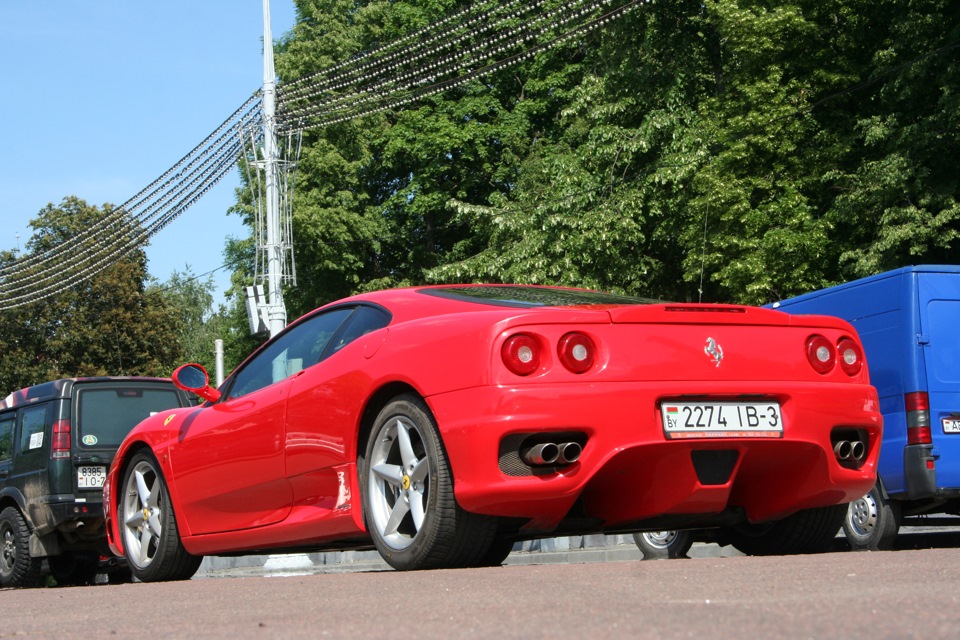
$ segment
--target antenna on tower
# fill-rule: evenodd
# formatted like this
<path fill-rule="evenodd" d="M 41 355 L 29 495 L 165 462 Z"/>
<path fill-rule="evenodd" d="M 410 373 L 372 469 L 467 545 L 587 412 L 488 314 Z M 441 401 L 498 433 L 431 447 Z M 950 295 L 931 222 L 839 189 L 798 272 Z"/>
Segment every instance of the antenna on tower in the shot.
<path fill-rule="evenodd" d="M 282 295 L 282 285 L 286 283 L 296 287 L 296 276 L 292 232 L 292 195 L 297 162 L 303 137 L 300 133 L 290 134 L 282 141 L 278 141 L 276 134 L 276 78 L 274 62 L 269 0 L 263 0 L 264 28 L 264 78 L 262 90 L 262 131 L 248 130 L 249 145 L 246 164 L 249 184 L 253 192 L 256 207 L 255 224 L 256 263 L 254 284 L 246 290 L 248 316 L 252 335 L 268 331 L 272 338 L 286 326 L 286 310 Z M 258 138 L 262 138 L 262 145 L 258 144 Z"/>

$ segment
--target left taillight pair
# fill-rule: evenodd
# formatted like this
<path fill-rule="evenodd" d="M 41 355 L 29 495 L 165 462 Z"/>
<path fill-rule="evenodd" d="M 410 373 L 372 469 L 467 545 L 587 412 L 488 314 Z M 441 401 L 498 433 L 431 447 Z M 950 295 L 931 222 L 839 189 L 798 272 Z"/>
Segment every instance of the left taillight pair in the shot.
<path fill-rule="evenodd" d="M 806 344 L 806 355 L 812 367 L 820 374 L 827 374 L 838 364 L 847 375 L 854 376 L 860 372 L 863 366 L 863 352 L 859 345 L 851 338 L 843 337 L 835 344 L 824 336 L 815 334 L 808 338 Z"/>
<path fill-rule="evenodd" d="M 545 338 L 526 333 L 519 333 L 511 336 L 504 342 L 501 351 L 501 357 L 506 367 L 516 375 L 527 376 L 540 370 L 544 360 L 543 353 L 549 346 Z M 575 374 L 581 374 L 591 370 L 596 360 L 596 346 L 592 339 L 584 333 L 570 332 L 563 335 L 557 342 L 556 349 L 557 357 L 566 369 Z"/>

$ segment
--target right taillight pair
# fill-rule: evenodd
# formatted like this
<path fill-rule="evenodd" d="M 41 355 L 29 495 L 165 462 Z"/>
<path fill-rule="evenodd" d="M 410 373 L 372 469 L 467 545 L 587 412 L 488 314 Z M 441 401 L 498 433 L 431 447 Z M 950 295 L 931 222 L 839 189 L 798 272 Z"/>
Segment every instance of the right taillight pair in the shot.
<path fill-rule="evenodd" d="M 806 355 L 812 367 L 820 374 L 827 374 L 838 364 L 847 375 L 854 376 L 860 372 L 863 366 L 863 352 L 859 345 L 851 338 L 843 337 L 835 344 L 824 336 L 815 334 L 809 337 L 806 342 Z"/>

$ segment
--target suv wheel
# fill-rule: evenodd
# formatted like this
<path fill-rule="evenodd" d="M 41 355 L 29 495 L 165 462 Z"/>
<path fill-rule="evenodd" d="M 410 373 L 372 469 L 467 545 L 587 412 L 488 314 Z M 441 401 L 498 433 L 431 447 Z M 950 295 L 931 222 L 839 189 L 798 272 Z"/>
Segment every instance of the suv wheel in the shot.
<path fill-rule="evenodd" d="M 40 586 L 41 561 L 39 558 L 31 558 L 29 552 L 29 529 L 21 513 L 15 507 L 6 507 L 0 514 L 0 580 L 0 587 L 11 588 Z"/>

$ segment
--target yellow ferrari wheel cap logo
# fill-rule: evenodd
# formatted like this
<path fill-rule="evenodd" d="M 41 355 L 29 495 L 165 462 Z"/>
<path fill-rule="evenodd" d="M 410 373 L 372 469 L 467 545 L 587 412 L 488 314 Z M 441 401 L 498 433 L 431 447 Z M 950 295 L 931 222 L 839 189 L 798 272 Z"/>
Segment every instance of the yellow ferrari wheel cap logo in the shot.
<path fill-rule="evenodd" d="M 404 475 L 402 479 L 401 486 L 403 490 L 407 490 L 409 489 L 411 484 L 410 477 L 406 475 Z"/>

